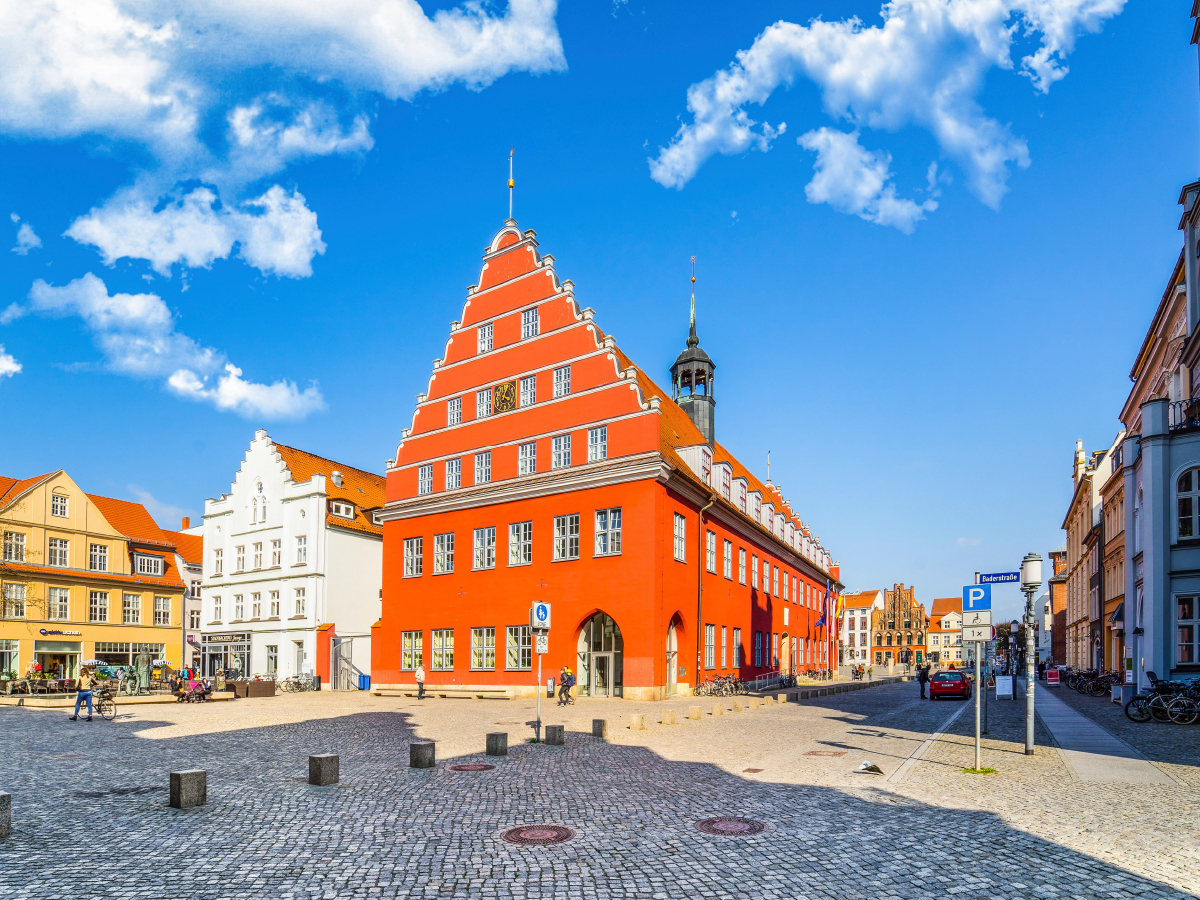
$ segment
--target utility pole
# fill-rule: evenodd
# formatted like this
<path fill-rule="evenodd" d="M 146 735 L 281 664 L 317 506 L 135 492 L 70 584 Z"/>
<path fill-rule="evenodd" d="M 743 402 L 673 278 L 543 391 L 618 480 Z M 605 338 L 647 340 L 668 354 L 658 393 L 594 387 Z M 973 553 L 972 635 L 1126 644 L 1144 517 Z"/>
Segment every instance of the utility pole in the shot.
<path fill-rule="evenodd" d="M 1035 691 L 1035 653 L 1033 643 L 1034 608 L 1033 598 L 1042 581 L 1041 570 L 1042 558 L 1037 553 L 1029 553 L 1024 558 L 1021 568 L 1021 587 L 1026 597 L 1026 640 L 1025 644 L 1026 694 L 1026 728 L 1025 755 L 1034 755 Z"/>

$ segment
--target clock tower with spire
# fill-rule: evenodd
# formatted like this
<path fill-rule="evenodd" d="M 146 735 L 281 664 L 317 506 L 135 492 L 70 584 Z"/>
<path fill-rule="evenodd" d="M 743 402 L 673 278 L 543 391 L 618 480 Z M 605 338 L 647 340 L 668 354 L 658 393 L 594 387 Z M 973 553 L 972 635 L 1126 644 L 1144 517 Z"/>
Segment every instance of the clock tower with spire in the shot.
<path fill-rule="evenodd" d="M 715 398 L 713 393 L 715 364 L 700 346 L 696 329 L 694 256 L 693 258 L 692 291 L 689 335 L 686 348 L 677 358 L 670 370 L 672 381 L 672 398 L 689 417 L 711 447 L 715 442 Z"/>

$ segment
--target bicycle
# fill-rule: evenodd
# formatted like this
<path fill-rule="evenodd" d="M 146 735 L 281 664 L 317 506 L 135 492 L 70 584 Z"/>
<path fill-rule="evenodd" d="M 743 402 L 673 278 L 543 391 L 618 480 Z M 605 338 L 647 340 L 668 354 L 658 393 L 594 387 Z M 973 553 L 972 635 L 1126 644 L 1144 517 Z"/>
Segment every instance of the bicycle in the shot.
<path fill-rule="evenodd" d="M 113 693 L 109 687 L 105 686 L 93 689 L 93 702 L 98 713 L 105 721 L 114 721 L 116 714 L 116 706 Z"/>

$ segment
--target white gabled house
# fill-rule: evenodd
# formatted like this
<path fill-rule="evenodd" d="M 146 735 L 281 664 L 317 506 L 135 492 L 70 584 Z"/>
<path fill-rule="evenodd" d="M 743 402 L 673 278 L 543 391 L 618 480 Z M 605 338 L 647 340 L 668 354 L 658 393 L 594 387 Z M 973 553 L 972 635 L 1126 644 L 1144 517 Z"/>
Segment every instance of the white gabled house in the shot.
<path fill-rule="evenodd" d="M 385 478 L 271 441 L 265 430 L 257 430 L 228 493 L 205 501 L 201 654 L 203 673 L 214 676 L 218 669 L 238 671 L 244 677 L 262 674 L 282 678 L 305 672 L 321 677 L 322 687 L 357 689 L 370 670 L 370 630 L 381 614 L 382 560 L 382 528 L 374 522 L 373 512 L 384 505 Z"/>

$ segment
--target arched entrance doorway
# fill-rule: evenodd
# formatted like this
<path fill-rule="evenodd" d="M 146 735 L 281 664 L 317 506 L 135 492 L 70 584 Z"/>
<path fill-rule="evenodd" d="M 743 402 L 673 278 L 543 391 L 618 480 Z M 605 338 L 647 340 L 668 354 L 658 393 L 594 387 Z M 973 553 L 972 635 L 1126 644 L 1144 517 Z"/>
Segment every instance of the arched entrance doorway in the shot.
<path fill-rule="evenodd" d="M 623 641 L 620 630 L 615 621 L 605 613 L 600 612 L 595 614 L 582 625 L 578 641 L 578 655 L 577 678 L 579 696 L 602 697 L 623 697 Z"/>
<path fill-rule="evenodd" d="M 667 694 L 673 694 L 677 692 L 678 652 L 678 643 L 676 626 L 673 620 L 669 626 L 667 635 L 666 650 Z"/>

